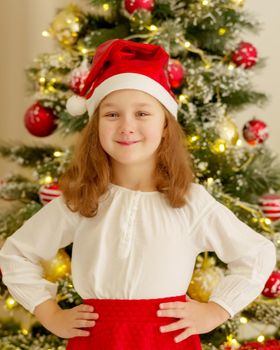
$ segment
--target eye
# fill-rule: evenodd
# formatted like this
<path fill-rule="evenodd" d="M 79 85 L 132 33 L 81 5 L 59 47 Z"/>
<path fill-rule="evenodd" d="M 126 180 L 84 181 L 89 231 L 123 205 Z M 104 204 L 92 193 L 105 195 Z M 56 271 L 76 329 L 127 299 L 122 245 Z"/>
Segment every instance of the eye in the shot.
<path fill-rule="evenodd" d="M 118 117 L 117 113 L 109 113 L 104 116 L 110 119 L 116 119 L 117 115 Z"/>
<path fill-rule="evenodd" d="M 137 114 L 138 116 L 142 118 L 147 116 L 150 114 L 148 113 L 139 111 Z"/>

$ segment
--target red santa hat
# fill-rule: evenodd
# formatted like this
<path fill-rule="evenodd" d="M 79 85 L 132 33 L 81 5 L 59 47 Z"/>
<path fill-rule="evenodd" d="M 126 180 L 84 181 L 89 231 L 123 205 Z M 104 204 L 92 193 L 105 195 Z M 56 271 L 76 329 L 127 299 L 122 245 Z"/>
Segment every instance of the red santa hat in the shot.
<path fill-rule="evenodd" d="M 98 105 L 105 96 L 114 91 L 122 89 L 136 89 L 148 93 L 162 103 L 173 116 L 177 119 L 178 104 L 175 96 L 171 90 L 168 78 L 167 68 L 169 56 L 163 48 L 157 45 L 139 43 L 127 40 L 119 39 L 114 39 L 105 42 L 98 47 L 94 56 L 91 69 L 84 83 L 84 86 L 80 93 L 80 96 L 74 95 L 67 101 L 66 108 L 71 115 L 80 115 L 88 111 L 90 118 Z"/>

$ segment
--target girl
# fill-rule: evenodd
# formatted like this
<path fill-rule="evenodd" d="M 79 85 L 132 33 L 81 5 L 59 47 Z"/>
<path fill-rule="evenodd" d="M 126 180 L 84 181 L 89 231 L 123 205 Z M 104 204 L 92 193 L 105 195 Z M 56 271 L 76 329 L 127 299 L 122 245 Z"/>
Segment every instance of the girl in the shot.
<path fill-rule="evenodd" d="M 83 131 L 71 165 L 61 180 L 62 195 L 45 206 L 6 241 L 0 252 L 0 262 L 4 282 L 15 299 L 38 318 L 45 327 L 58 336 L 69 339 L 67 350 L 88 350 L 95 349 L 118 350 L 142 350 L 201 349 L 199 334 L 211 331 L 250 303 L 258 296 L 275 265 L 276 257 L 274 245 L 240 221 L 231 211 L 217 201 L 200 184 L 195 184 L 190 160 L 183 145 L 183 133 L 176 121 L 178 104 L 168 84 L 167 73 L 168 54 L 159 46 L 120 40 L 110 40 L 98 47 L 93 62 L 92 68 L 81 94 L 85 100 L 68 101 L 68 108 L 77 109 L 77 103 L 84 103 L 91 119 Z M 66 246 L 73 242 L 72 259 L 72 274 L 74 286 L 83 299 L 83 304 L 63 311 L 55 301 L 56 285 L 42 278 L 40 259 L 51 260 L 59 249 Z M 213 251 L 229 266 L 229 274 L 223 278 L 213 292 L 208 302 L 204 303 L 190 299 L 186 295 L 197 255 L 204 251 Z"/>

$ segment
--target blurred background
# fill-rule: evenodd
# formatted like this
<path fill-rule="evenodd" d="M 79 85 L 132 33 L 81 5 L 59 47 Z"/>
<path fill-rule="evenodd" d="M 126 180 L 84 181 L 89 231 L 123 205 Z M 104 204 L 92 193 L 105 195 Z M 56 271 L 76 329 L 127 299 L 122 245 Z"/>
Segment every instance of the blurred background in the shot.
<path fill-rule="evenodd" d="M 0 140 L 7 140 L 22 141 L 30 144 L 39 143 L 45 143 L 60 144 L 62 136 L 57 133 L 51 136 L 43 138 L 37 138 L 31 135 L 25 128 L 23 124 L 23 116 L 26 110 L 33 102 L 32 98 L 28 96 L 24 70 L 38 53 L 55 51 L 54 41 L 50 38 L 44 38 L 41 33 L 46 29 L 53 18 L 57 9 L 70 3 L 70 0 L 11 0 L 7 1 L 1 0 L 0 5 L 1 16 L 0 27 L 2 46 L 0 60 L 0 100 L 1 106 L 0 129 Z M 278 103 L 280 98 L 280 42 L 279 38 L 280 28 L 280 1 L 246 0 L 245 5 L 246 9 L 250 10 L 263 25 L 263 29 L 259 35 L 255 36 L 250 34 L 246 35 L 246 40 L 252 43 L 257 47 L 260 57 L 267 57 L 266 67 L 257 71 L 253 81 L 257 89 L 267 94 L 270 98 L 269 103 L 262 109 L 251 107 L 238 115 L 237 123 L 241 129 L 245 122 L 255 116 L 268 124 L 270 136 L 266 143 L 280 156 L 280 116 Z M 13 169 L 15 165 L 0 159 L 0 177 Z M 73 135 L 63 140 L 68 144 L 73 143 Z M 78 0 L 77 4 L 84 5 L 87 0 Z"/>

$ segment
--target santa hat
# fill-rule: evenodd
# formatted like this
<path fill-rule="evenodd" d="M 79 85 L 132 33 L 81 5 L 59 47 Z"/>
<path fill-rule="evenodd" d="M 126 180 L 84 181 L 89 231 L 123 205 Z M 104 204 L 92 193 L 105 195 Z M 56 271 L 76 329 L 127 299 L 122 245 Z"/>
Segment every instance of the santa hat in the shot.
<path fill-rule="evenodd" d="M 173 116 L 177 119 L 178 104 L 169 84 L 167 68 L 169 56 L 163 48 L 156 45 L 139 43 L 127 40 L 119 39 L 114 39 L 105 42 L 98 47 L 94 56 L 91 69 L 84 83 L 84 86 L 80 93 L 80 96 L 74 95 L 67 102 L 66 107 L 68 112 L 72 115 L 80 115 L 88 111 L 90 118 L 100 102 L 105 96 L 114 91 L 122 89 L 136 89 L 148 93 L 162 103 Z"/>

